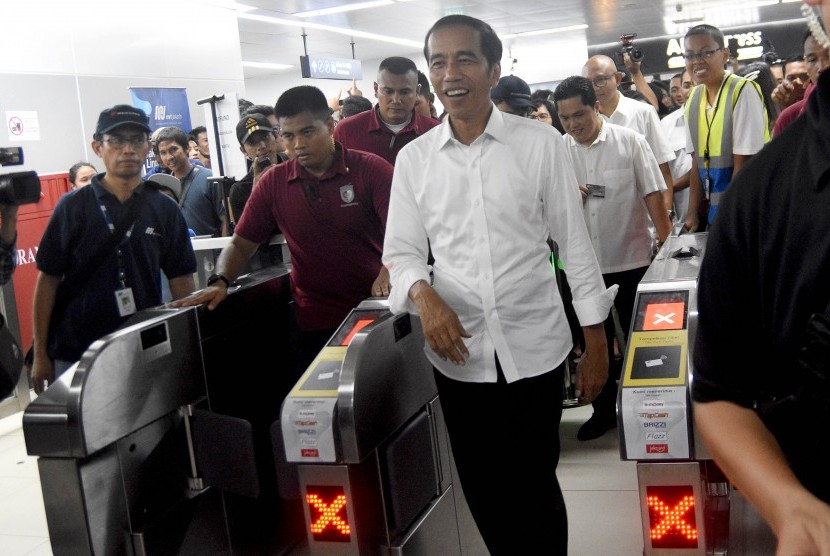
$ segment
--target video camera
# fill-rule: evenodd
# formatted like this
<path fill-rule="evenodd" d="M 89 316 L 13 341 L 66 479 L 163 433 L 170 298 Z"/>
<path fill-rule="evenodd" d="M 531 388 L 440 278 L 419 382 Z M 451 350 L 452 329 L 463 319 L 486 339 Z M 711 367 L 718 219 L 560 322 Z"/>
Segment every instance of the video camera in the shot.
<path fill-rule="evenodd" d="M 24 171 L 4 174 L 0 174 L 0 204 L 17 206 L 40 201 L 41 190 L 40 179 L 35 171 Z M 22 165 L 24 160 L 22 147 L 2 147 L 0 151 L 0 166 Z"/>
<path fill-rule="evenodd" d="M 642 50 L 634 45 L 634 40 L 637 36 L 636 32 L 629 34 L 625 34 L 620 37 L 621 48 L 617 54 L 619 60 L 617 61 L 618 65 L 623 65 L 624 59 L 624 54 L 627 53 L 633 62 L 638 63 L 642 61 L 644 57 L 644 54 Z"/>

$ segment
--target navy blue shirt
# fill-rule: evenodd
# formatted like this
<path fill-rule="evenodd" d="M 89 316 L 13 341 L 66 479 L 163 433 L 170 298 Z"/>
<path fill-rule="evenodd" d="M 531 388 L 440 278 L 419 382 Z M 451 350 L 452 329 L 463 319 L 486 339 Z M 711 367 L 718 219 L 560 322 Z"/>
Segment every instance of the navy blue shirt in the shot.
<path fill-rule="evenodd" d="M 127 286 L 131 288 L 138 310 L 159 305 L 161 301 L 161 270 L 170 279 L 196 272 L 196 263 L 185 220 L 175 201 L 153 188 L 143 200 L 129 239 L 124 239 L 120 245 Z M 146 182 L 142 183 L 124 204 L 100 185 L 103 174 L 97 174 L 89 186 L 72 191 L 61 197 L 50 219 L 40 243 L 36 257 L 37 268 L 44 273 L 57 277 L 68 277 L 78 272 L 98 246 L 111 233 L 101 207 L 103 203 L 115 226 L 131 204 L 136 202 Z M 115 291 L 119 289 L 117 249 L 115 247 L 72 298 L 63 314 L 50 324 L 48 351 L 50 358 L 76 362 L 93 341 L 116 330 L 125 320 L 118 312 Z M 56 292 L 59 299 L 62 294 L 63 281 Z"/>

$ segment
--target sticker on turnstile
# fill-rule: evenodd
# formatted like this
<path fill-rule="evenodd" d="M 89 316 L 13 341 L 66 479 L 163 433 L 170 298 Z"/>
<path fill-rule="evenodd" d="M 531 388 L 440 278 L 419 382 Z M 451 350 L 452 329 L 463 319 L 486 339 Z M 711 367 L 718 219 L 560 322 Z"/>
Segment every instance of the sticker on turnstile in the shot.
<path fill-rule="evenodd" d="M 642 388 L 623 388 L 620 410 L 620 414 L 623 425 L 626 458 L 632 460 L 671 459 L 686 459 L 690 457 L 687 397 L 685 386 Z"/>
<path fill-rule="evenodd" d="M 665 330 L 667 331 L 632 332 L 626 352 L 622 385 L 628 387 L 682 385 L 687 383 L 687 365 L 688 349 L 687 344 L 688 332 L 684 330 Z"/>
<path fill-rule="evenodd" d="M 325 347 L 318 355 L 294 387 L 288 397 L 336 397 L 338 393 L 340 374 L 347 347 Z"/>
<path fill-rule="evenodd" d="M 281 426 L 283 433 L 283 440 L 287 462 L 336 462 L 336 454 L 333 430 L 333 415 L 336 402 L 336 398 L 322 398 L 286 398 L 281 415 Z"/>

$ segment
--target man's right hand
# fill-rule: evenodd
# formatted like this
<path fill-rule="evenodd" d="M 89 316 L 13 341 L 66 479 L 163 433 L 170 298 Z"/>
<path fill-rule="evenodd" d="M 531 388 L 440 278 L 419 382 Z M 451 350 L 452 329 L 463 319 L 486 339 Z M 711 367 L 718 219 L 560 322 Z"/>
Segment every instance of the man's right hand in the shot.
<path fill-rule="evenodd" d="M 797 85 L 790 81 L 784 80 L 773 90 L 772 95 L 773 102 L 781 108 L 785 108 L 803 99 L 805 89 L 799 84 Z"/>
<path fill-rule="evenodd" d="M 688 214 L 685 220 L 685 223 L 683 229 L 688 232 L 692 233 L 696 232 L 699 227 L 699 219 L 697 214 Z"/>
<path fill-rule="evenodd" d="M 41 356 L 35 356 L 33 362 L 33 366 L 31 370 L 31 378 L 35 392 L 39 395 L 54 381 L 54 368 L 51 360 L 45 353 Z"/>
<path fill-rule="evenodd" d="M 189 296 L 169 302 L 166 306 L 173 307 L 182 307 L 195 306 L 207 303 L 207 310 L 214 310 L 227 296 L 227 289 L 223 282 L 217 282 L 216 284 L 195 292 Z"/>
<path fill-rule="evenodd" d="M 458 365 L 464 365 L 469 355 L 468 351 L 463 339 L 472 337 L 462 326 L 456 312 L 424 281 L 419 281 L 410 288 L 410 297 L 416 305 L 419 311 L 424 335 L 429 345 L 442 360 L 449 360 Z"/>
<path fill-rule="evenodd" d="M 810 493 L 804 492 L 803 499 L 787 501 L 783 504 L 793 506 L 780 513 L 785 514 L 777 528 L 776 534 L 778 541 L 776 554 L 782 556 L 794 554 L 815 555 L 830 555 L 830 506 L 818 499 Z"/>

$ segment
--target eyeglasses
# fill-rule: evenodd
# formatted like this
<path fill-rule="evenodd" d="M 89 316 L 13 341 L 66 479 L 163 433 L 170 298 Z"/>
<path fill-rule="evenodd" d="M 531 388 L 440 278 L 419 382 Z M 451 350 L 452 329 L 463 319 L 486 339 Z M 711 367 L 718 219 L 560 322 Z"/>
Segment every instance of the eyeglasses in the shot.
<path fill-rule="evenodd" d="M 544 113 L 534 113 L 529 116 L 531 119 L 538 120 L 550 120 L 551 118 L 550 114 Z"/>
<path fill-rule="evenodd" d="M 149 141 L 146 135 L 135 135 L 127 137 L 119 135 L 111 135 L 101 140 L 106 143 L 107 143 L 114 148 L 121 148 L 128 144 L 135 149 L 143 146 Z"/>
<path fill-rule="evenodd" d="M 594 87 L 600 88 L 605 86 L 609 80 L 613 79 L 613 76 L 599 76 L 591 81 Z"/>
<path fill-rule="evenodd" d="M 713 56 L 716 53 L 723 50 L 723 47 L 717 49 L 700 51 L 699 53 L 687 53 L 683 54 L 683 58 L 687 61 L 695 61 L 701 59 L 707 60 Z"/>

